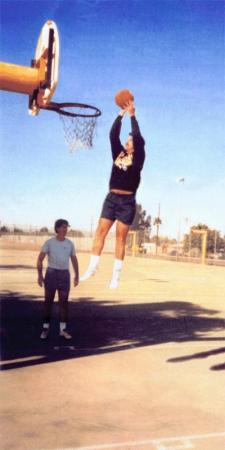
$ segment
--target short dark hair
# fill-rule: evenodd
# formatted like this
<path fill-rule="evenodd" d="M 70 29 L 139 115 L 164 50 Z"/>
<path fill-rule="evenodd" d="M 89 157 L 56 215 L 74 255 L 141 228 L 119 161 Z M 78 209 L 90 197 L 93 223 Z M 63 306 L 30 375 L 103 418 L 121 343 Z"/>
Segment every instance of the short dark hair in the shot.
<path fill-rule="evenodd" d="M 131 132 L 129 132 L 129 136 L 132 136 L 133 138 L 133 133 Z"/>
<path fill-rule="evenodd" d="M 54 227 L 56 234 L 58 229 L 59 228 L 63 225 L 70 226 L 68 221 L 64 219 L 59 219 L 57 220 L 56 221 Z"/>

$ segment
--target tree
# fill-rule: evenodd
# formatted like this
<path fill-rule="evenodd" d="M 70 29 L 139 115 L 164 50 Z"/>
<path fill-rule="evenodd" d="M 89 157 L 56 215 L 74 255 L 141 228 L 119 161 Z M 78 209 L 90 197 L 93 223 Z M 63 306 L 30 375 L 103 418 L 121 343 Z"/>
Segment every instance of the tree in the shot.
<path fill-rule="evenodd" d="M 140 246 L 142 243 L 150 240 L 151 226 L 151 216 L 147 215 L 146 211 L 142 209 L 142 205 L 137 203 L 136 207 L 136 211 L 134 219 L 130 228 L 131 231 L 138 231 L 138 245 Z"/>
<path fill-rule="evenodd" d="M 47 227 L 43 227 L 40 229 L 40 233 L 44 233 L 48 234 L 49 231 Z"/>
<path fill-rule="evenodd" d="M 184 239 L 184 243 L 183 248 L 186 253 L 190 251 L 194 248 L 201 250 L 202 245 L 202 241 L 201 234 L 197 234 L 193 233 L 193 230 L 206 230 L 207 232 L 207 253 L 211 253 L 224 252 L 225 248 L 225 239 L 220 236 L 220 232 L 214 229 L 210 229 L 206 224 L 203 224 L 199 223 L 198 225 L 194 226 L 191 227 L 189 234 L 185 234 Z"/>
<path fill-rule="evenodd" d="M 14 231 L 13 229 L 14 234 L 23 234 L 23 230 L 17 227 L 14 227 Z"/>
<path fill-rule="evenodd" d="M 156 225 L 156 253 L 157 253 L 159 242 L 159 228 L 162 223 L 162 219 L 161 221 L 159 214 L 155 219 L 154 222 L 155 227 Z"/>
<path fill-rule="evenodd" d="M 84 237 L 84 236 L 83 232 L 79 230 L 75 230 L 71 229 L 68 233 L 69 236 L 72 237 Z"/>
<path fill-rule="evenodd" d="M 142 211 L 142 207 L 141 204 L 136 204 L 136 209 L 135 216 L 132 223 L 130 227 L 130 230 L 135 231 L 137 231 L 139 228 L 139 222 L 141 215 Z"/>
<path fill-rule="evenodd" d="M 5 226 L 3 226 L 0 228 L 0 232 L 3 233 L 9 233 L 10 230 Z"/>

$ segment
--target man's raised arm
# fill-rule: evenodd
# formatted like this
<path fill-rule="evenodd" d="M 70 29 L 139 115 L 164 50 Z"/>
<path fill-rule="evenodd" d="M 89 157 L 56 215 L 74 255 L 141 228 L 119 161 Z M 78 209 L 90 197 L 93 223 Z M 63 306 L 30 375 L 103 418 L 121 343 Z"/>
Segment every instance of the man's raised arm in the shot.
<path fill-rule="evenodd" d="M 120 134 L 122 122 L 122 119 L 124 115 L 126 112 L 126 110 L 121 110 L 119 114 L 115 120 L 111 128 L 110 133 L 110 140 L 112 153 L 113 159 L 114 160 L 116 159 L 120 152 L 124 150 L 120 140 Z"/>
<path fill-rule="evenodd" d="M 140 168 L 142 168 L 144 163 L 145 157 L 145 142 L 141 134 L 138 122 L 135 115 L 135 107 L 133 102 L 130 102 L 129 106 L 128 104 L 127 110 L 130 116 L 131 122 L 131 126 L 133 141 L 135 153 L 134 151 L 134 166 L 136 166 Z"/>

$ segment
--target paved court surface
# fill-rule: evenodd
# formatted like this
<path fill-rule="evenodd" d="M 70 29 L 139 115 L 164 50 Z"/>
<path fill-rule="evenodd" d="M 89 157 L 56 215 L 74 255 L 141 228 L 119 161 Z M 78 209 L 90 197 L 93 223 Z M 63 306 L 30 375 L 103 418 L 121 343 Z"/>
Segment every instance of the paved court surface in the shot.
<path fill-rule="evenodd" d="M 112 267 L 113 255 L 103 255 L 100 269 L 95 277 L 71 290 L 70 317 L 70 327 L 74 338 L 69 344 L 61 341 L 58 336 L 58 311 L 56 302 L 53 316 L 51 335 L 48 342 L 40 342 L 39 338 L 43 300 L 43 290 L 37 286 L 35 266 L 37 251 L 1 250 L 0 276 L 1 282 L 2 369 L 1 374 L 1 447 L 5 450 L 96 450 L 104 449 L 171 450 L 185 449 L 206 450 L 223 450 L 225 446 L 225 285 L 224 268 L 128 257 L 125 262 L 120 289 L 111 292 L 107 287 Z M 79 254 L 81 273 L 89 259 L 88 254 Z"/>

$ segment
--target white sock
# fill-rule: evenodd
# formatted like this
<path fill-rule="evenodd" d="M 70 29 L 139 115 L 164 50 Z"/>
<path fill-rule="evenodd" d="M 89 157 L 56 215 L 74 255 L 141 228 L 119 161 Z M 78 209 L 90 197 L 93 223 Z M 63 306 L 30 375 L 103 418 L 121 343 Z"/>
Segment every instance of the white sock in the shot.
<path fill-rule="evenodd" d="M 117 289 L 119 285 L 121 269 L 122 269 L 123 261 L 120 259 L 115 259 L 114 262 L 113 267 L 113 271 L 111 280 L 109 284 L 109 289 Z"/>
<path fill-rule="evenodd" d="M 66 322 L 60 322 L 60 330 L 61 332 L 65 330 L 66 328 Z"/>
<path fill-rule="evenodd" d="M 123 262 L 123 260 L 116 259 L 114 260 L 113 271 L 112 278 L 117 277 L 120 275 L 120 272 L 122 268 Z"/>
<path fill-rule="evenodd" d="M 89 264 L 83 276 L 79 278 L 82 280 L 83 277 L 85 280 L 87 276 L 89 278 L 90 275 L 94 274 L 98 266 L 99 261 L 100 257 L 101 256 L 97 255 L 91 254 Z"/>
<path fill-rule="evenodd" d="M 97 255 L 91 254 L 88 268 L 89 269 L 86 269 L 91 271 L 96 269 L 99 263 L 100 257 L 101 256 Z"/>
<path fill-rule="evenodd" d="M 123 263 L 123 260 L 116 259 L 114 260 L 112 276 L 110 284 L 111 287 L 117 287 L 118 283 L 119 283 L 120 275 Z"/>
<path fill-rule="evenodd" d="M 85 281 L 95 274 L 96 270 L 97 270 L 100 257 L 101 256 L 97 255 L 91 254 L 89 263 L 88 267 L 85 272 L 80 278 L 80 281 Z"/>
<path fill-rule="evenodd" d="M 44 324 L 43 322 L 43 328 L 45 329 L 49 329 L 50 325 L 50 323 L 49 322 L 45 322 Z"/>

